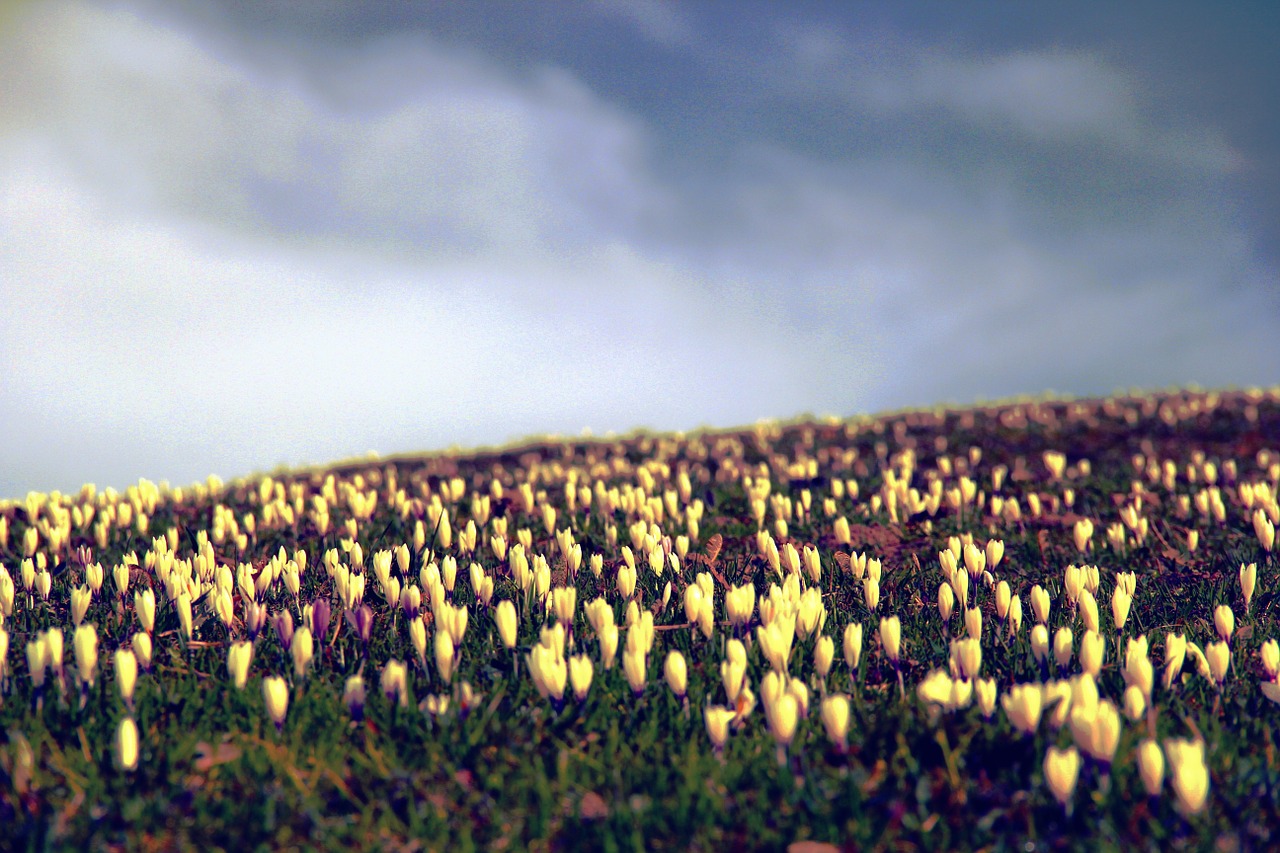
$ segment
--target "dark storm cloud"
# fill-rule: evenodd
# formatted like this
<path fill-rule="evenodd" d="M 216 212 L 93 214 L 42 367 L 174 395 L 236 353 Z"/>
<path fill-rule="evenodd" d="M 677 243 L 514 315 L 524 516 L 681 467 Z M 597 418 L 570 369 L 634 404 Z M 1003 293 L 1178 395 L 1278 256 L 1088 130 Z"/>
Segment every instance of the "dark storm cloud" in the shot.
<path fill-rule="evenodd" d="M 17 453 L 0 469 L 0 493 L 78 485 L 78 477 L 119 486 L 138 476 L 186 480 L 361 453 L 500 441 L 532 431 L 724 425 L 805 411 L 842 413 L 1045 390 L 1090 394 L 1130 385 L 1274 383 L 1280 347 L 1267 170 L 1275 160 L 1273 72 L 1247 15 L 1212 20 L 1171 9 L 1160 28 L 981 4 L 968 17 L 929 3 L 802 8 L 603 0 L 576 4 L 38 4 L 0 37 L 0 71 L 10 97 L 0 103 L 0 280 L 8 311 L 0 321 L 0 355 L 7 379 L 0 410 Z M 1191 68 L 1169 58 L 1200 28 L 1205 36 L 1181 52 Z M 1225 77 L 1220 60 L 1257 78 Z"/>

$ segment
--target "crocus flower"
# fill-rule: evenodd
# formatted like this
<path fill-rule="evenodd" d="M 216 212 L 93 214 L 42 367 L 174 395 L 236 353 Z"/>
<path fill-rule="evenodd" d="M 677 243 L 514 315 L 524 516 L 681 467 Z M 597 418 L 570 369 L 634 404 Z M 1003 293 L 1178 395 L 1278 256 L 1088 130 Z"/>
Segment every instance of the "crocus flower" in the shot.
<path fill-rule="evenodd" d="M 290 646 L 290 653 L 294 662 L 295 676 L 299 679 L 305 678 L 308 667 L 312 660 L 314 649 L 313 637 L 311 631 L 306 625 L 297 628 Z"/>
<path fill-rule="evenodd" d="M 1031 589 L 1031 602 L 1033 613 L 1038 623 L 1043 625 L 1047 625 L 1051 604 L 1049 594 L 1038 584 Z"/>
<path fill-rule="evenodd" d="M 289 697 L 288 692 L 288 686 L 283 678 L 278 676 L 269 676 L 263 679 L 263 690 L 266 709 L 269 717 L 276 727 L 278 731 L 282 730 L 287 710 Z"/>
<path fill-rule="evenodd" d="M 680 699 L 684 698 L 687 687 L 687 666 L 683 655 L 677 650 L 673 650 L 668 653 L 664 666 L 664 677 L 673 692 Z"/>
<path fill-rule="evenodd" d="M 1073 637 L 1070 629 L 1064 626 L 1055 633 L 1053 643 L 1053 653 L 1055 661 L 1060 670 L 1065 669 L 1070 663 L 1073 651 Z"/>
<path fill-rule="evenodd" d="M 1149 796 L 1154 797 L 1158 796 L 1161 792 L 1165 770 L 1165 759 L 1159 745 L 1154 739 L 1149 738 L 1142 741 L 1139 745 L 1136 752 L 1140 778 Z"/>
<path fill-rule="evenodd" d="M 151 588 L 135 591 L 135 611 L 140 625 L 147 634 L 153 633 L 154 627 L 156 603 L 154 593 Z"/>
<path fill-rule="evenodd" d="M 124 717 L 119 724 L 115 741 L 115 754 L 118 765 L 125 771 L 131 771 L 137 768 L 139 757 L 139 736 L 136 724 L 132 717 Z"/>
<path fill-rule="evenodd" d="M 347 678 L 344 687 L 344 701 L 352 718 L 357 722 L 362 721 L 366 694 L 363 678 L 358 674 Z"/>
<path fill-rule="evenodd" d="M 1018 730 L 1026 734 L 1034 734 L 1038 726 L 1043 708 L 1043 694 L 1040 684 L 1020 684 L 1012 687 L 1002 699 L 1002 705 L 1012 725 Z"/>
<path fill-rule="evenodd" d="M 92 592 L 88 586 L 84 585 L 71 591 L 71 617 L 73 625 L 78 626 L 82 623 L 92 601 Z"/>
<path fill-rule="evenodd" d="M 407 683 L 408 673 L 406 665 L 401 661 L 392 659 L 387 662 L 383 669 L 380 680 L 380 684 L 382 691 L 389 701 L 397 703 L 402 707 L 406 707 L 408 703 L 408 688 Z"/>
<path fill-rule="evenodd" d="M 132 650 L 121 648 L 114 653 L 113 659 L 117 685 L 122 699 L 128 708 L 132 708 L 138 668 L 137 659 Z"/>
<path fill-rule="evenodd" d="M 899 616 L 882 617 L 880 624 L 879 636 L 886 655 L 896 667 L 900 659 L 901 644 L 901 626 Z"/>
<path fill-rule="evenodd" d="M 1049 746 L 1044 763 L 1044 773 L 1046 781 L 1055 798 L 1066 807 L 1076 786 L 1081 761 L 1078 751 L 1073 747 L 1063 750 Z"/>
<path fill-rule="evenodd" d="M 1256 563 L 1251 563 L 1247 565 L 1241 563 L 1239 574 L 1239 580 L 1241 589 L 1245 604 L 1246 613 L 1248 612 L 1256 585 L 1257 575 L 1257 567 Z"/>
<path fill-rule="evenodd" d="M 829 740 L 842 750 L 846 745 L 850 713 L 849 698 L 841 694 L 834 694 L 824 699 L 821 705 L 821 717 Z"/>
<path fill-rule="evenodd" d="M 1169 689 L 1174 681 L 1180 673 L 1184 663 L 1187 650 L 1187 642 L 1184 635 L 1176 635 L 1170 632 L 1166 635 L 1165 652 L 1165 667 L 1163 681 L 1165 689 Z"/>
<path fill-rule="evenodd" d="M 451 682 L 456 660 L 456 651 L 452 636 L 445 631 L 440 630 L 436 632 L 434 645 L 436 665 L 442 679 L 447 683 Z"/>
<path fill-rule="evenodd" d="M 1207 661 L 1212 679 L 1219 687 L 1224 682 L 1231 662 L 1229 645 L 1224 641 L 1216 641 L 1208 645 L 1204 652 L 1204 656 Z"/>
<path fill-rule="evenodd" d="M 1164 751 L 1171 773 L 1171 784 L 1177 797 L 1178 808 L 1185 814 L 1192 815 L 1202 811 L 1207 801 L 1209 785 L 1209 777 L 1205 757 L 1205 743 L 1201 740 L 1168 739 L 1164 743 Z"/>
<path fill-rule="evenodd" d="M 1216 607 L 1214 613 L 1214 621 L 1215 627 L 1220 638 L 1224 643 L 1229 641 L 1234 631 L 1235 622 L 1233 613 L 1228 605 L 1223 604 Z"/>
<path fill-rule="evenodd" d="M 984 679 L 975 679 L 974 684 L 974 690 L 978 698 L 978 704 L 984 718 L 990 719 L 994 715 L 998 693 L 997 683 L 993 677 Z"/>
<path fill-rule="evenodd" d="M 568 662 L 569 679 L 575 695 L 578 701 L 584 701 L 593 678 L 593 665 L 591 660 L 586 654 L 571 657 Z"/>
<path fill-rule="evenodd" d="M 1261 662 L 1268 678 L 1273 681 L 1280 679 L 1280 643 L 1275 639 L 1270 639 L 1263 644 L 1260 651 Z"/>
<path fill-rule="evenodd" d="M 638 696 L 644 691 L 646 680 L 646 672 L 647 666 L 646 657 L 643 651 L 639 649 L 633 650 L 629 649 L 624 651 L 623 658 L 623 669 L 627 680 L 634 694 Z"/>
<path fill-rule="evenodd" d="M 799 706 L 795 696 L 787 692 L 783 692 L 771 703 L 766 705 L 766 712 L 771 733 L 780 746 L 785 746 L 789 745 L 795 733 L 799 717 Z"/>
<path fill-rule="evenodd" d="M 227 667 L 236 689 L 243 689 L 246 683 L 254 646 L 251 642 L 245 641 L 233 642 L 228 649 Z"/>
<path fill-rule="evenodd" d="M 316 642 L 321 644 L 325 642 L 331 618 L 331 607 L 326 597 L 318 596 L 311 605 L 311 617 L 309 626 Z"/>
<path fill-rule="evenodd" d="M 152 640 L 150 634 L 142 632 L 134 634 L 131 641 L 132 648 L 139 664 L 145 670 L 149 670 L 151 665 L 152 651 Z"/>
<path fill-rule="evenodd" d="M 73 637 L 73 646 L 77 665 L 78 677 L 82 685 L 87 688 L 91 688 L 95 682 L 98 659 L 98 641 L 96 630 L 92 624 L 83 624 L 76 628 Z"/>
<path fill-rule="evenodd" d="M 514 648 L 516 644 L 518 623 L 514 604 L 509 600 L 502 600 L 495 609 L 494 616 L 502 643 L 508 649 Z"/>
<path fill-rule="evenodd" d="M 814 654 L 815 670 L 821 680 L 825 681 L 830 671 L 833 662 L 835 650 L 834 641 L 830 636 L 821 635 L 815 645 Z"/>
<path fill-rule="evenodd" d="M 843 650 L 845 660 L 851 671 L 856 671 L 858 667 L 862 648 L 863 632 L 863 626 L 859 623 L 851 623 L 845 627 L 843 635 Z"/>
<path fill-rule="evenodd" d="M 719 752 L 723 749 L 729 735 L 729 724 L 737 717 L 734 709 L 721 706 L 708 706 L 704 712 L 704 717 L 706 729 L 716 751 Z"/>
<path fill-rule="evenodd" d="M 346 611 L 345 618 L 363 645 L 367 647 L 372 631 L 374 620 L 374 613 L 368 605 L 362 603 L 357 607 Z"/>
<path fill-rule="evenodd" d="M 955 597 L 951 585 L 947 583 L 942 583 L 939 587 L 937 597 L 937 605 L 940 617 L 944 623 L 948 623 L 953 613 L 955 602 Z"/>

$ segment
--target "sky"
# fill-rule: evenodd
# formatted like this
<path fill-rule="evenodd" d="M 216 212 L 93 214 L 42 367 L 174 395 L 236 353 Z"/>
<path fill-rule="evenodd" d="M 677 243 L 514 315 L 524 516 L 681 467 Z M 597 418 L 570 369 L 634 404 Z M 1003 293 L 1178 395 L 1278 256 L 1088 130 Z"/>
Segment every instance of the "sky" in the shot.
<path fill-rule="evenodd" d="M 121 489 L 141 478 L 180 484 L 352 457 L 499 444 L 538 434 L 728 427 L 805 414 L 838 416 L 1049 392 L 1091 397 L 1129 388 L 1272 386 L 1280 371 L 1280 4 L 1163 2 L 1121 4 L 664 2 L 660 0 L 453 3 L 134 0 L 6 3 L 0 9 L 0 499 L 91 483 Z"/>

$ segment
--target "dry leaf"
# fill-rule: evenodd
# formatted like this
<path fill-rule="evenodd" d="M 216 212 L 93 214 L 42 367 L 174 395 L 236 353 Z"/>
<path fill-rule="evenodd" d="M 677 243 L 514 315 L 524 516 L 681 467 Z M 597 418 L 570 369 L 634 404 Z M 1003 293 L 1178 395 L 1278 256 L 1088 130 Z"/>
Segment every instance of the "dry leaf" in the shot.
<path fill-rule="evenodd" d="M 711 563 L 715 562 L 721 550 L 723 542 L 723 538 L 721 534 L 717 533 L 710 538 L 706 545 L 706 555 Z"/>
<path fill-rule="evenodd" d="M 582 819 L 587 820 L 595 820 L 607 818 L 609 814 L 609 808 L 604 799 L 597 792 L 587 792 L 583 797 L 579 806 L 579 812 Z"/>

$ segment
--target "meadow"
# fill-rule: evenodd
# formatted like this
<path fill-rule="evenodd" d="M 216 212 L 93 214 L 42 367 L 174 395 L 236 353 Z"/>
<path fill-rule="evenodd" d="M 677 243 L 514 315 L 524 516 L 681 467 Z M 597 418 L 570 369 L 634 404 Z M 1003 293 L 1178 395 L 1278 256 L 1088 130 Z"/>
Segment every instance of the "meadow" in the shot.
<path fill-rule="evenodd" d="M 224 482 L 41 494 L 0 502 L 0 822 L 7 849 L 743 850 L 748 849 L 1263 849 L 1280 826 L 1280 631 L 1275 526 L 1280 523 L 1280 389 L 1212 392 L 1189 390 L 1091 400 L 1035 399 L 694 433 L 544 441 L 495 450 L 370 460 Z"/>

